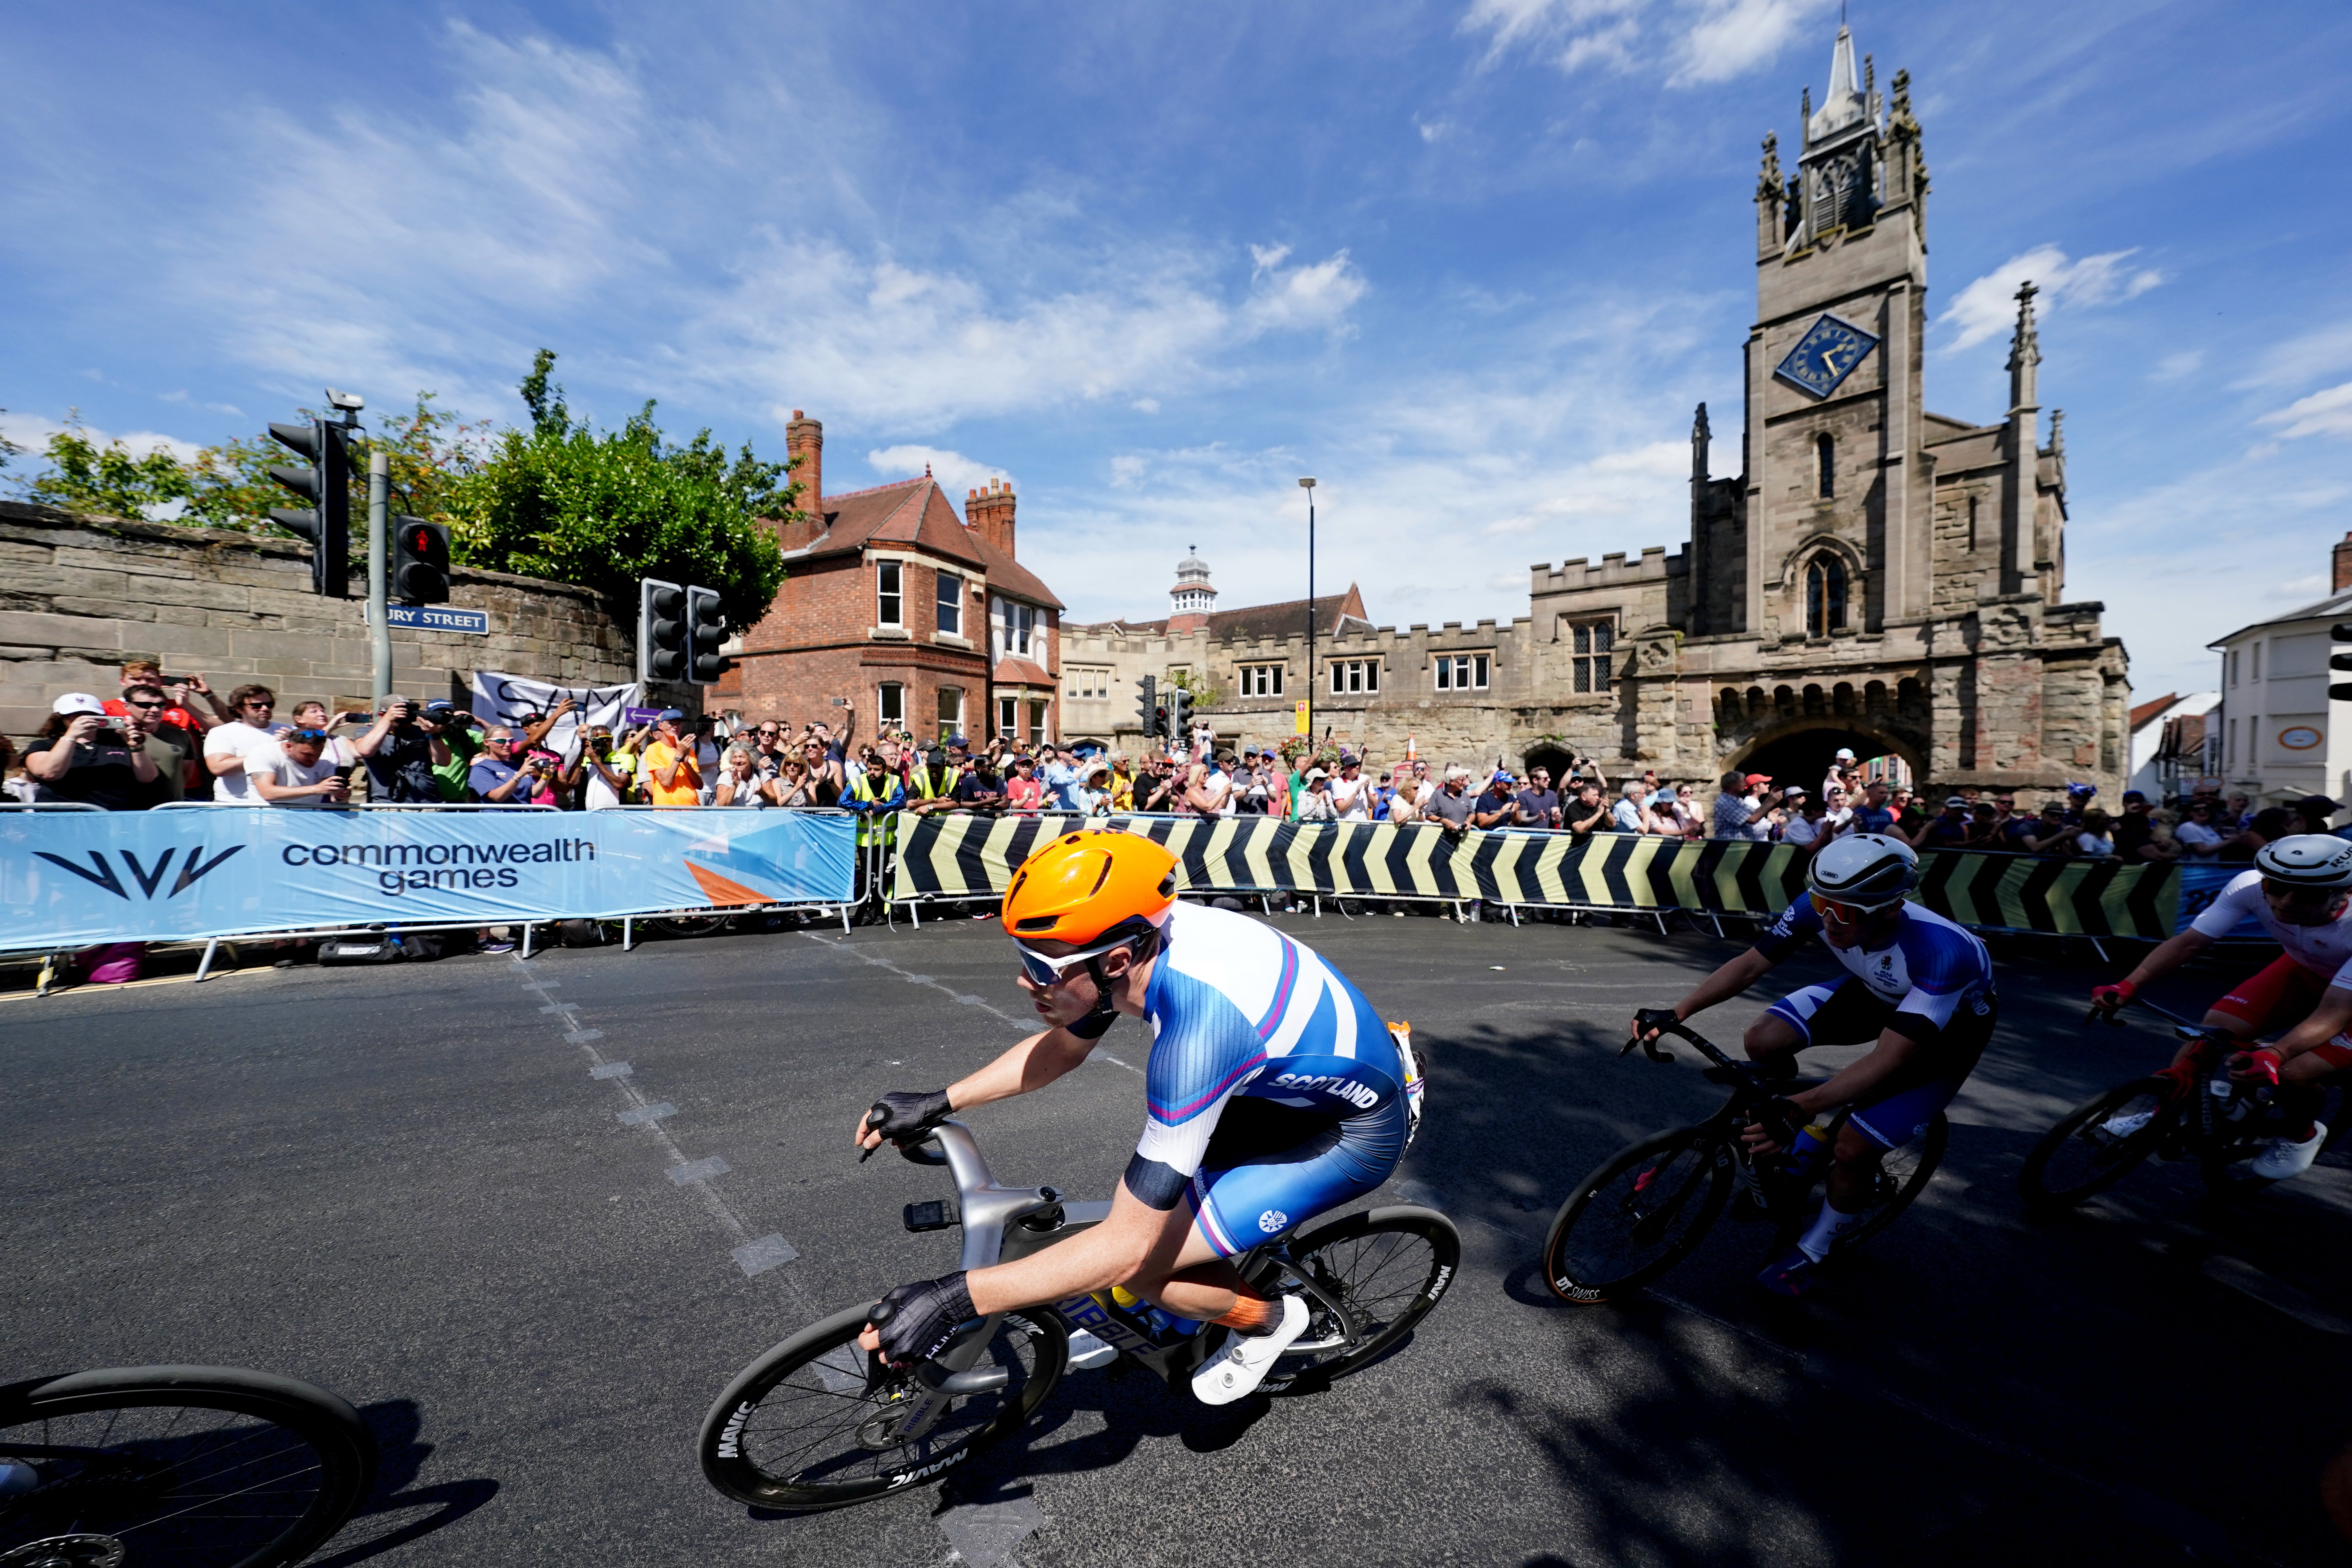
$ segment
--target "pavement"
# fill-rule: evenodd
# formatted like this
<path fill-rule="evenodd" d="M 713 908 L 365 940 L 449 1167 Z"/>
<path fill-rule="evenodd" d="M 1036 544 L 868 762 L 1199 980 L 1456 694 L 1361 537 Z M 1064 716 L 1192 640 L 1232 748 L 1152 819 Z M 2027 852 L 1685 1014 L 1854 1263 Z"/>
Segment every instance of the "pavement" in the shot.
<path fill-rule="evenodd" d="M 2147 1167 L 2076 1215 L 2028 1218 L 2014 1174 L 2038 1134 L 2071 1105 L 2168 1057 L 2160 1025 L 2084 1029 L 2081 996 L 2106 970 L 2092 955 L 2004 947 L 2000 1032 L 1958 1103 L 1947 1164 L 1914 1210 L 1801 1303 L 1768 1299 L 1749 1282 L 1769 1237 L 1727 1221 L 1696 1258 L 1632 1305 L 1573 1309 L 1549 1298 L 1533 1267 L 1548 1218 L 1584 1173 L 1631 1138 L 1705 1115 L 1720 1097 L 1695 1070 L 1616 1056 L 1633 1007 L 1668 1003 L 1738 945 L 1703 932 L 1344 917 L 1328 913 L 1278 918 L 1413 1028 L 1431 1078 L 1424 1131 L 1382 1201 L 1425 1201 L 1454 1215 L 1466 1241 L 1461 1279 L 1402 1352 L 1316 1396 L 1207 1409 L 1142 1377 L 1073 1373 L 1025 1432 L 935 1485 L 833 1515 L 766 1517 L 710 1491 L 692 1451 L 700 1416 L 732 1372 L 806 1321 L 954 1265 L 955 1233 L 907 1235 L 899 1205 L 945 1193 L 938 1172 L 849 1152 L 851 1123 L 879 1090 L 947 1083 L 1024 1033 L 1026 1012 L 993 922 L 779 931 L 363 970 L 260 970 L 207 982 L 0 997 L 0 1244 L 9 1260 L 7 1377 L 170 1361 L 250 1365 L 309 1378 L 361 1406 L 384 1449 L 383 1484 L 319 1563 L 1188 1565 L 1244 1558 L 1364 1564 L 2342 1563 L 2316 1500 L 2319 1468 L 2352 1431 L 2352 1173 L 2339 1152 L 2301 1182 L 2217 1205 L 2187 1168 Z M 1108 1197 L 1138 1131 L 1145 1030 L 1122 1020 L 1095 1061 L 1045 1092 L 969 1118 L 1001 1177 Z M 1727 1046 L 1766 997 L 1700 1019 Z M 1769 994 L 1827 974 L 1810 955 L 1776 972 Z M 2176 1005 L 2221 987 L 2185 976 Z"/>

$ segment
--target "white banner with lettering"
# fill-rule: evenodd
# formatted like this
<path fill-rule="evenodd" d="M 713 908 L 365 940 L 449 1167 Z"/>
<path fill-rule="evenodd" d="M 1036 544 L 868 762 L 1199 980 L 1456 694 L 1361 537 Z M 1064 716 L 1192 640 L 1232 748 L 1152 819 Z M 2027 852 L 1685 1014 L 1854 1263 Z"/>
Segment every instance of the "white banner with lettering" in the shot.
<path fill-rule="evenodd" d="M 623 727 L 625 709 L 639 705 L 640 686 L 636 683 L 608 686 L 559 685 L 497 672 L 477 670 L 472 677 L 470 709 L 487 723 L 512 724 L 527 712 L 549 712 L 556 702 L 568 697 L 577 705 L 551 731 L 545 745 L 560 753 L 569 752 L 578 724 L 604 725 L 618 732 Z"/>

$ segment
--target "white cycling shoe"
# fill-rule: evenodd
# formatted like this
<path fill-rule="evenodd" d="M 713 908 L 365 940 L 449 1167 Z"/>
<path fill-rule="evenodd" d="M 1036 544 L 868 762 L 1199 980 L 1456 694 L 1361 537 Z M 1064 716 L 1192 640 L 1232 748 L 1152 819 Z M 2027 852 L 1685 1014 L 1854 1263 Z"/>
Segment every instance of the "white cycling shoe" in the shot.
<path fill-rule="evenodd" d="M 2307 1140 L 2297 1142 L 2282 1136 L 2272 1140 L 2266 1149 L 2252 1161 L 2249 1170 L 2253 1176 L 2270 1181 L 2284 1181 L 2303 1173 L 2313 1164 L 2328 1133 L 2325 1123 L 2315 1123 L 2315 1131 Z"/>
<path fill-rule="evenodd" d="M 1261 1335 L 1232 1331 L 1225 1346 L 1194 1373 L 1192 1387 L 1197 1400 L 1206 1405 L 1220 1405 L 1238 1401 L 1256 1390 L 1276 1359 L 1305 1331 L 1310 1316 L 1306 1301 L 1296 1295 L 1283 1297 L 1283 1318 L 1273 1330 Z"/>

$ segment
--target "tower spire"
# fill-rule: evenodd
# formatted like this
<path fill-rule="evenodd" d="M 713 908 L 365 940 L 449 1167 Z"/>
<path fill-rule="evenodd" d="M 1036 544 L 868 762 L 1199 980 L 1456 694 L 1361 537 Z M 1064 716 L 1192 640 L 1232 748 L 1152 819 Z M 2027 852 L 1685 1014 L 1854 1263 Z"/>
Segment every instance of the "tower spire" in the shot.
<path fill-rule="evenodd" d="M 2036 368 L 2039 362 L 2038 335 L 2032 302 L 2039 289 L 2028 279 L 2017 290 L 2018 315 L 2007 367 L 2011 376 L 2011 410 L 2038 409 Z"/>

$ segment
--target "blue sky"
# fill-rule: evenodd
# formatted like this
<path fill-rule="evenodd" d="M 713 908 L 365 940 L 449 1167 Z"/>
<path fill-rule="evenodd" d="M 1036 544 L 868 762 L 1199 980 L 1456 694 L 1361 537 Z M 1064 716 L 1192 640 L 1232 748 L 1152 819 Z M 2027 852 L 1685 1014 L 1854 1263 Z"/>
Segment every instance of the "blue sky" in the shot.
<path fill-rule="evenodd" d="M 250 432 L 333 383 L 386 407 L 427 388 L 468 417 L 519 418 L 513 385 L 544 343 L 576 408 L 613 424 L 651 396 L 666 426 L 780 449 L 791 409 L 824 420 L 829 490 L 934 469 L 957 488 L 1003 474 L 1020 490 L 1022 554 L 1083 617 L 1161 615 L 1174 560 L 1197 542 L 1228 605 L 1303 592 L 1302 472 L 1320 477 L 1318 582 L 1357 581 L 1384 625 L 1523 614 L 1528 563 L 1682 541 L 1691 405 L 1736 430 L 1760 135 L 1794 142 L 1799 89 L 1824 88 L 1838 11 L 1818 0 L 1360 0 L 1344 6 L 860 4 L 638 7 L 26 5 L 0 10 L 1 401 L 16 438 L 36 440 L 75 407 L 101 433 L 197 444 Z M 2142 696 L 2210 684 L 2209 638 L 2325 591 L 2328 545 L 2352 525 L 2352 210 L 2346 162 L 2352 10 L 2338 5 L 1857 5 L 1851 20 L 1883 83 L 1907 66 L 1931 174 L 1928 406 L 1983 422 L 2002 413 L 2008 292 L 2029 272 L 2044 285 L 2042 401 L 2068 412 L 2070 597 L 2104 599 Z"/>

